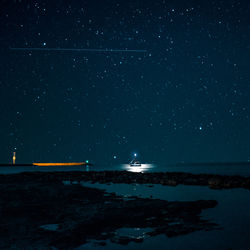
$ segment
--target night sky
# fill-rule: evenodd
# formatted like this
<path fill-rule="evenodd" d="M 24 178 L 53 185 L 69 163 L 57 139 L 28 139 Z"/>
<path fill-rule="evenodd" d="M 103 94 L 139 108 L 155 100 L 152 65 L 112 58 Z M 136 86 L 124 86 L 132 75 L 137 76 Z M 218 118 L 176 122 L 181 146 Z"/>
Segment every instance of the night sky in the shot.
<path fill-rule="evenodd" d="M 82 1 L 43 1 L 1 0 L 0 13 L 0 97 L 1 131 L 0 156 L 1 162 L 10 162 L 13 150 L 17 152 L 17 163 L 79 161 L 87 159 L 94 163 L 127 163 L 135 151 L 143 162 L 167 163 L 188 162 L 243 161 L 250 160 L 250 11 L 250 2 L 229 0 L 219 1 L 137 1 L 92 0 Z M 148 50 L 146 53 L 135 52 L 51 51 L 13 50 L 9 48 L 32 48 L 109 49 Z"/>

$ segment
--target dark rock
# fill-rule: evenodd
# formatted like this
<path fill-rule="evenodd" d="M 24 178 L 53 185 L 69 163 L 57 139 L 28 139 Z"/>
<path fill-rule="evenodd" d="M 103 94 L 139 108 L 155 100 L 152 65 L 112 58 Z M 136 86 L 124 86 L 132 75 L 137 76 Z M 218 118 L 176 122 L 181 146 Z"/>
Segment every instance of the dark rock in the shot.
<path fill-rule="evenodd" d="M 84 181 L 90 181 L 93 183 L 99 182 L 100 183 L 129 183 L 151 184 L 149 185 L 158 184 L 174 186 L 181 184 L 188 185 L 197 185 L 208 186 L 212 188 L 220 189 L 225 188 L 250 188 L 250 177 L 234 176 L 227 176 L 208 174 L 196 174 L 176 172 L 150 173 L 136 173 L 124 171 L 101 171 L 99 172 L 92 171 L 88 172 L 57 172 L 55 176 L 51 173 L 24 173 L 20 175 L 0 175 L 0 183 L 4 183 L 11 179 L 15 177 L 18 182 L 21 179 L 28 183 L 32 178 L 37 181 L 41 180 L 44 182 L 52 182 L 56 183 L 61 182 L 67 180 L 73 183 Z"/>
<path fill-rule="evenodd" d="M 213 189 L 222 189 L 223 185 L 222 182 L 223 181 L 217 178 L 216 179 L 214 178 L 215 179 L 210 179 L 208 182 L 209 187 Z"/>
<path fill-rule="evenodd" d="M 0 222 L 0 249 L 17 248 L 25 249 L 28 245 L 30 249 L 57 247 L 58 249 L 73 248 L 81 245 L 92 240 L 97 240 L 103 245 L 107 239 L 120 244 L 127 244 L 132 241 L 137 242 L 143 241 L 143 237 L 118 236 L 115 232 L 119 229 L 124 227 L 135 228 L 152 228 L 152 232 L 147 235 L 151 236 L 164 233 L 166 236 L 171 237 L 189 233 L 199 230 L 213 230 L 217 225 L 201 219 L 199 216 L 202 210 L 216 206 L 217 202 L 213 201 L 171 202 L 155 199 L 144 199 L 136 197 L 130 197 L 128 199 L 112 194 L 106 193 L 102 190 L 84 187 L 78 184 L 70 185 L 64 185 L 62 180 L 69 180 L 73 183 L 78 183 L 89 177 L 81 173 L 79 177 L 76 173 L 26 173 L 23 174 L 0 176 L 0 209 L 1 213 Z M 104 175 L 100 173 L 95 173 L 91 176 L 115 180 L 116 172 L 106 173 Z M 51 225 L 52 223 L 57 225 L 54 231 L 45 229 L 43 225 Z M 138 180 L 142 181 L 143 178 L 150 179 L 150 175 L 145 175 L 140 174 Z M 128 180 L 134 181 L 135 179 L 133 174 L 128 174 Z M 123 179 L 126 173 L 122 173 Z M 157 175 L 153 175 L 153 179 L 155 179 Z"/>

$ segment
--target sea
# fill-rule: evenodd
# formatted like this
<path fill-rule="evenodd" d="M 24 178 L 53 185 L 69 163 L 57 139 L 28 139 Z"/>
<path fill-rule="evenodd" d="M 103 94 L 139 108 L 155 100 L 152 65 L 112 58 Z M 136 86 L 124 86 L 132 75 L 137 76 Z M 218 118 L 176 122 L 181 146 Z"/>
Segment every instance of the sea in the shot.
<path fill-rule="evenodd" d="M 145 164 L 141 164 L 141 166 L 131 166 L 128 164 L 114 164 L 116 165 L 108 164 L 96 164 L 92 166 L 38 166 L 23 166 L 19 167 L 11 166 L 0 166 L 0 174 L 6 174 L 26 172 L 38 172 L 36 171 L 45 172 L 68 171 L 119 171 L 142 172 L 186 172 L 196 174 L 208 174 L 231 175 L 238 175 L 247 177 L 250 176 L 250 161 L 249 164 L 236 163 L 222 164 L 218 163 L 218 165 L 214 164 L 192 164 L 185 165 L 185 164 L 174 165 L 164 164 L 150 164 L 152 163 Z"/>
<path fill-rule="evenodd" d="M 159 199 L 170 201 L 218 200 L 218 204 L 216 207 L 203 210 L 201 214 L 201 218 L 218 224 L 218 228 L 210 231 L 198 231 L 185 235 L 169 238 L 164 235 L 160 235 L 153 237 L 147 237 L 147 232 L 150 228 L 122 228 L 117 230 L 116 234 L 123 236 L 144 237 L 143 243 L 136 243 L 132 242 L 125 246 L 116 244 L 108 240 L 106 246 L 99 246 L 96 241 L 91 241 L 77 248 L 77 250 L 86 249 L 86 250 L 97 249 L 112 250 L 129 249 L 133 250 L 148 249 L 160 249 L 181 250 L 187 249 L 198 250 L 202 249 L 207 250 L 218 249 L 222 250 L 237 249 L 250 249 L 250 190 L 240 188 L 217 190 L 213 190 L 206 186 L 195 186 L 179 185 L 175 187 L 167 186 L 163 186 L 159 184 L 152 185 L 144 184 L 102 184 L 98 183 L 82 182 L 81 185 L 89 187 L 93 187 L 105 190 L 109 193 L 114 192 L 125 197 L 132 196 L 136 196 L 144 198 Z M 68 167 L 1 167 L 0 174 L 6 174 L 35 171 L 49 171 L 53 172 L 60 171 L 93 171 L 112 170 L 138 172 L 181 172 L 215 174 L 230 175 L 250 176 L 250 167 L 246 164 L 229 164 L 196 165 L 181 166 L 149 164 L 143 164 L 137 167 L 132 167 L 127 164 L 120 164 L 116 165 L 103 165 Z M 65 185 L 75 185 L 70 183 L 65 183 Z"/>

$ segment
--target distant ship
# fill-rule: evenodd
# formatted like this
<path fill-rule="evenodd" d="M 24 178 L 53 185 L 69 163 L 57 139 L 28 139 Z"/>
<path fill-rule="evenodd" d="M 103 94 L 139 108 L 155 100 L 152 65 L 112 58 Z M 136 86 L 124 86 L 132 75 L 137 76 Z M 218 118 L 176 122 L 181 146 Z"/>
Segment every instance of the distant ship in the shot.
<path fill-rule="evenodd" d="M 32 166 L 37 166 L 41 167 L 50 166 L 92 166 L 93 164 L 86 162 L 69 162 L 65 163 L 20 163 L 22 164 L 11 163 L 3 164 L 5 163 L 0 163 L 0 167 L 6 167 L 11 166 L 15 167 Z"/>
<path fill-rule="evenodd" d="M 3 164 L 5 163 L 0 163 L 0 167 L 13 166 L 17 167 L 30 166 L 92 166 L 94 165 L 88 162 L 90 161 L 86 160 L 85 162 L 76 162 L 58 163 L 40 163 L 20 163 L 16 164 L 16 152 L 13 152 L 12 163 Z"/>
<path fill-rule="evenodd" d="M 136 159 L 137 155 L 135 152 L 134 157 L 134 158 L 130 163 L 129 162 L 130 166 L 141 166 L 141 163 Z"/>
<path fill-rule="evenodd" d="M 130 166 L 141 166 L 141 163 L 138 161 L 131 161 L 130 164 Z"/>
<path fill-rule="evenodd" d="M 77 166 L 88 165 L 92 165 L 87 162 L 69 162 L 67 163 L 33 163 L 33 166 Z"/>

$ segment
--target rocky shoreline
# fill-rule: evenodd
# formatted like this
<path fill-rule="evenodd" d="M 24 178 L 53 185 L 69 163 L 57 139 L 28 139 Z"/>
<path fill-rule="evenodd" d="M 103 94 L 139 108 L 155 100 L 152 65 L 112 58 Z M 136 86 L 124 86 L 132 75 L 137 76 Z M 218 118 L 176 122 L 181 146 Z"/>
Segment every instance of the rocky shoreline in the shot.
<path fill-rule="evenodd" d="M 180 184 L 187 185 L 191 185 L 208 186 L 213 189 L 243 188 L 250 189 L 250 177 L 234 176 L 219 175 L 209 174 L 195 174 L 179 172 L 166 172 L 144 173 L 136 173 L 125 171 L 108 171 L 96 172 L 84 172 L 81 177 L 74 173 L 70 178 L 76 180 L 76 176 L 78 180 L 90 181 L 94 183 L 96 182 L 105 183 L 125 183 L 129 184 L 133 183 L 144 184 L 159 184 L 171 186 L 176 186 Z"/>
<path fill-rule="evenodd" d="M 35 249 L 39 248 L 47 249 L 53 247 L 60 249 L 72 249 L 82 245 L 92 240 L 96 241 L 101 245 L 105 245 L 107 240 L 120 244 L 127 244 L 132 241 L 141 243 L 145 237 L 152 237 L 163 233 L 168 237 L 172 237 L 190 233 L 199 230 L 212 230 L 218 228 L 214 222 L 210 222 L 201 218 L 200 214 L 203 209 L 212 208 L 217 205 L 217 201 L 211 200 L 204 200 L 185 202 L 170 202 L 157 199 L 145 199 L 137 197 L 123 197 L 97 189 L 80 186 L 80 181 L 101 181 L 105 182 L 146 183 L 146 179 L 139 174 L 133 174 L 121 172 L 122 177 L 118 178 L 119 172 L 78 172 L 42 173 L 42 172 L 5 175 L 0 176 L 0 248 L 5 249 L 15 248 L 22 249 Z M 120 236 L 116 231 L 121 228 L 151 228 L 147 233 L 137 237 Z M 69 181 L 70 185 L 65 185 L 65 181 Z"/>
<path fill-rule="evenodd" d="M 209 174 L 195 174 L 179 172 L 165 172 L 143 173 L 137 173 L 125 171 L 88 171 L 90 172 L 82 171 L 73 171 L 71 172 L 56 172 L 52 173 L 44 172 L 29 172 L 18 174 L 0 175 L 0 183 L 3 183 L 11 181 L 14 179 L 20 181 L 33 179 L 38 181 L 41 180 L 45 180 L 53 182 L 61 182 L 66 180 L 72 182 L 89 181 L 93 183 L 99 182 L 100 183 L 125 183 L 130 184 L 134 183 L 143 184 L 160 184 L 164 185 L 175 186 L 180 184 L 185 185 L 191 185 L 208 186 L 213 189 L 243 188 L 250 189 L 250 177 L 236 176 L 232 176 Z"/>

